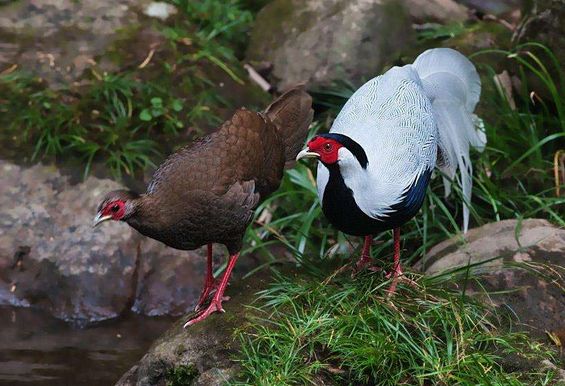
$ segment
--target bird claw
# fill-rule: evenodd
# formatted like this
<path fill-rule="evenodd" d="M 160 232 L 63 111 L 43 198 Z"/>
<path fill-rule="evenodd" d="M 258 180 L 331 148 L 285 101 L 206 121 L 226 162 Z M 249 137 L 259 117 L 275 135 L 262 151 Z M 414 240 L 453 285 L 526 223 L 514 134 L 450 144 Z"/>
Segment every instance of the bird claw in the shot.
<path fill-rule="evenodd" d="M 389 296 L 393 295 L 396 291 L 397 283 L 402 282 L 414 288 L 418 288 L 418 284 L 413 280 L 404 275 L 403 271 L 399 269 L 396 275 L 394 271 L 387 274 L 386 277 L 388 279 L 392 278 L 392 282 L 391 285 L 387 291 L 388 295 Z"/>
<path fill-rule="evenodd" d="M 222 306 L 222 301 L 226 297 L 222 297 L 222 299 L 214 299 L 206 309 L 199 312 L 193 317 L 186 322 L 183 326 L 184 329 L 191 326 L 206 319 L 210 315 L 215 312 L 226 313 Z"/>

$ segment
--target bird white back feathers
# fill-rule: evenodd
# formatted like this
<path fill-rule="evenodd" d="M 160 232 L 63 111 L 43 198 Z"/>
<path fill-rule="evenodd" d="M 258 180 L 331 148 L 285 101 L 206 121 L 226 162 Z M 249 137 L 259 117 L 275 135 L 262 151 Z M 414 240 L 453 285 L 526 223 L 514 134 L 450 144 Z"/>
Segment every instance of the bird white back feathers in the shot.
<path fill-rule="evenodd" d="M 361 145 L 367 156 L 368 164 L 366 168 L 360 167 L 355 157 L 346 146 L 339 149 L 339 168 L 345 184 L 351 191 L 357 205 L 368 217 L 386 222 L 386 218 L 392 215 L 395 206 L 405 198 L 409 188 L 425 173 L 431 171 L 436 165 L 443 172 L 447 196 L 450 191 L 450 183 L 454 179 L 461 184 L 465 199 L 463 229 L 468 230 L 469 210 L 467 204 L 470 200 L 472 185 L 472 167 L 469 154 L 470 146 L 482 151 L 486 142 L 485 134 L 475 126 L 474 110 L 480 95 L 480 79 L 474 66 L 466 57 L 453 49 L 439 48 L 426 51 L 419 56 L 413 64 L 392 68 L 384 74 L 369 81 L 359 88 L 347 102 L 333 123 L 330 133 L 343 134 Z M 317 179 L 319 197 L 322 202 L 330 174 L 328 167 L 324 162 L 319 162 Z M 459 167 L 460 177 L 455 176 Z"/>

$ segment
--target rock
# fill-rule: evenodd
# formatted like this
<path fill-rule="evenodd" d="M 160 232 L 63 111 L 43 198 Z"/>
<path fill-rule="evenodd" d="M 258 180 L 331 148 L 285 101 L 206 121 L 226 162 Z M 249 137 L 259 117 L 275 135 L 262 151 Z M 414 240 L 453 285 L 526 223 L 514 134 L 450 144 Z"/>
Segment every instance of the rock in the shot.
<path fill-rule="evenodd" d="M 328 84 L 335 80 L 346 79 L 358 82 L 362 79 L 372 77 L 381 72 L 384 66 L 390 64 L 399 58 L 404 49 L 412 45 L 416 39 L 411 23 L 436 22 L 444 23 L 465 20 L 467 16 L 466 8 L 450 0 L 391 0 L 387 1 L 377 0 L 275 0 L 263 8 L 257 15 L 246 56 L 248 60 L 261 66 L 265 63 L 272 64 L 272 82 L 278 89 L 284 89 L 296 83 L 305 82 L 314 87 Z"/>
<path fill-rule="evenodd" d="M 392 3 L 385 4 L 376 0 L 275 0 L 262 9 L 257 16 L 247 53 L 247 60 L 261 62 L 271 62 L 273 66 L 272 76 L 277 88 L 284 89 L 296 83 L 306 82 L 311 86 L 326 84 L 337 79 L 359 80 L 363 76 L 376 74 L 392 58 L 397 58 L 402 49 L 412 42 L 409 19 L 403 9 Z"/>
<path fill-rule="evenodd" d="M 230 289 L 232 296 L 229 302 L 224 303 L 226 314 L 213 314 L 205 320 L 187 329 L 182 329 L 186 319 L 182 318 L 160 338 L 155 342 L 149 352 L 118 381 L 116 386 L 185 385 L 221 385 L 233 379 L 239 371 L 239 365 L 231 359 L 238 350 L 239 343 L 234 333 L 236 329 L 241 327 L 252 317 L 253 313 L 250 309 L 244 307 L 252 302 L 255 293 L 266 286 L 267 280 L 261 279 L 256 275 L 250 279 L 238 282 L 234 282 Z"/>
<path fill-rule="evenodd" d="M 0 305 L 27 306 L 43 309 L 58 318 L 82 324 L 115 317 L 131 309 L 138 313 L 148 315 L 181 315 L 192 309 L 198 297 L 204 277 L 206 251 L 178 251 L 142 236 L 124 223 L 108 222 L 93 230 L 92 219 L 100 199 L 106 192 L 121 187 L 114 181 L 90 177 L 84 182 L 72 185 L 69 178 L 53 167 L 37 165 L 29 168 L 20 167 L 5 161 L 0 162 Z M 258 263 L 253 258 L 243 258 L 236 268 L 236 276 Z M 215 247 L 216 255 L 223 258 L 224 248 Z"/>
<path fill-rule="evenodd" d="M 565 230 L 557 227 L 545 220 L 537 219 L 528 219 L 520 223 L 517 219 L 488 224 L 471 230 L 464 237 L 466 243 L 462 244 L 462 237 L 455 237 L 441 243 L 431 249 L 424 260 L 415 266 L 429 275 L 474 264 L 483 263 L 471 269 L 470 280 L 466 285 L 469 293 L 481 294 L 485 291 L 474 282 L 476 278 L 487 291 L 492 293 L 487 299 L 518 318 L 522 328 L 526 328 L 538 337 L 545 337 L 545 331 L 562 331 L 565 327 L 565 264 Z"/>
<path fill-rule="evenodd" d="M 0 34 L 3 38 L 2 44 L 16 44 L 17 49 L 10 48 L 0 54 L 0 71 L 15 64 L 44 78 L 55 87 L 74 81 L 80 77 L 86 67 L 75 64 L 78 59 L 82 63 L 91 63 L 120 37 L 120 31 L 127 29 L 134 29 L 139 25 L 138 10 L 138 0 L 129 0 L 117 2 L 108 0 L 22 0 L 0 8 Z"/>
<path fill-rule="evenodd" d="M 469 15 L 469 10 L 463 5 L 451 0 L 401 0 L 401 2 L 409 14 L 412 22 L 421 23 L 426 23 L 433 22 L 441 24 L 449 24 L 455 22 L 462 22 L 468 19 Z"/>
<path fill-rule="evenodd" d="M 206 259 L 206 252 L 203 248 L 197 252 L 176 250 L 165 246 L 161 243 L 145 237 L 139 251 L 142 256 L 135 299 L 132 308 L 134 312 L 151 316 L 166 315 L 181 315 L 193 309 L 195 301 L 199 297 Z M 215 262 L 220 262 L 225 256 L 224 248 L 214 247 Z M 242 264 L 236 268 L 243 268 L 250 259 L 243 259 Z"/>
<path fill-rule="evenodd" d="M 525 4 L 526 0 L 456 0 L 460 3 L 468 7 L 476 10 L 486 14 L 490 14 L 498 16 L 509 14 L 518 11 L 519 13 L 521 9 Z"/>
<path fill-rule="evenodd" d="M 171 4 L 164 2 L 152 2 L 144 8 L 144 14 L 150 17 L 154 17 L 163 20 L 167 20 L 171 16 L 175 15 L 177 12 L 177 8 Z"/>
<path fill-rule="evenodd" d="M 58 318 L 76 321 L 85 319 L 92 321 L 115 317 L 124 309 L 132 297 L 132 282 L 135 270 L 136 254 L 135 244 L 131 242 L 133 231 L 116 223 L 93 232 L 91 219 L 93 211 L 105 191 L 118 188 L 117 184 L 107 180 L 100 181 L 92 178 L 70 190 L 66 179 L 54 167 L 36 166 L 26 169 L 0 160 L 0 268 L 0 286 L 13 294 L 14 298 L 0 297 L 0 304 L 17 305 L 22 302 L 47 310 Z"/>

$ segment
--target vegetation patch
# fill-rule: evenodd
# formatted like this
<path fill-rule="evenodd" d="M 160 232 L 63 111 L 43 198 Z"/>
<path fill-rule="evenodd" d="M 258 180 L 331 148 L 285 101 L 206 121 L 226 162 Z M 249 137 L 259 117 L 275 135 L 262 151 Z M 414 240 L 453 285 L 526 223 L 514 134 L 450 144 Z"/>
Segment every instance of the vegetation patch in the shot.
<path fill-rule="evenodd" d="M 177 366 L 171 369 L 166 373 L 165 378 L 168 386 L 189 386 L 193 384 L 194 380 L 198 377 L 199 373 L 195 366 L 193 364 Z"/>
<path fill-rule="evenodd" d="M 175 149 L 178 140 L 186 142 L 203 133 L 194 127 L 209 127 L 221 123 L 221 110 L 232 105 L 220 96 L 216 84 L 219 72 L 235 83 L 242 83 L 243 71 L 235 54 L 245 42 L 245 33 L 253 19 L 252 13 L 244 9 L 237 1 L 223 2 L 207 2 L 173 1 L 182 11 L 178 19 L 168 24 L 154 25 L 164 42 L 152 51 L 142 63 L 119 62 L 120 69 L 113 73 L 106 73 L 94 66 L 80 81 L 57 90 L 50 89 L 43 80 L 13 68 L 0 74 L 0 125 L 6 128 L 1 139 L 3 146 L 17 149 L 19 153 L 31 154 L 31 160 L 52 159 L 62 160 L 78 158 L 84 165 L 84 176 L 88 174 L 94 161 L 103 161 L 114 176 L 131 175 L 154 166 L 154 160 Z M 115 59 L 116 52 L 107 52 L 108 57 Z"/>
<path fill-rule="evenodd" d="M 533 343 L 523 334 L 505 332 L 499 328 L 501 320 L 494 310 L 470 299 L 462 297 L 459 292 L 444 289 L 442 283 L 435 283 L 416 275 L 408 275 L 398 293 L 389 298 L 386 290 L 390 283 L 379 274 L 361 275 L 352 281 L 349 270 L 339 269 L 329 275 L 292 277 L 283 275 L 268 289 L 260 293 L 264 304 L 256 321 L 241 331 L 243 380 L 240 384 L 285 385 L 326 384 L 430 385 L 476 384 L 489 385 L 550 385 L 555 373 L 538 367 L 542 359 L 553 359 L 554 353 L 541 344 Z M 519 372 L 502 366 L 505 361 L 511 363 L 518 360 L 526 363 Z"/>

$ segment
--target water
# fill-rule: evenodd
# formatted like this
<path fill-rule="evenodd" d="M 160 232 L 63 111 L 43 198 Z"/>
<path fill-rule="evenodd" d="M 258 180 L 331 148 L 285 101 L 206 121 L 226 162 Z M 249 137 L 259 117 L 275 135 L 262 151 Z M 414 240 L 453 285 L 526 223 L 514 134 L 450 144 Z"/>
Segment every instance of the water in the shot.
<path fill-rule="evenodd" d="M 173 319 L 168 317 L 158 318 L 145 317 L 132 314 L 117 320 L 103 322 L 91 327 L 80 329 L 35 310 L 19 308 L 9 308 L 1 307 L 0 312 L 0 385 L 16 386 L 21 385 L 91 386 L 112 385 L 133 365 L 143 356 L 153 341 L 172 324 Z"/>

